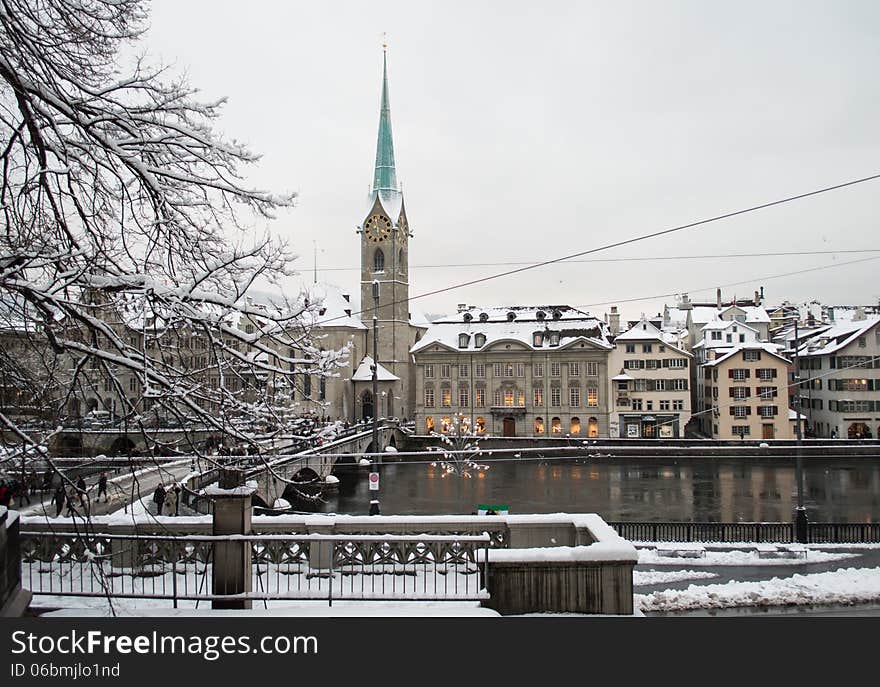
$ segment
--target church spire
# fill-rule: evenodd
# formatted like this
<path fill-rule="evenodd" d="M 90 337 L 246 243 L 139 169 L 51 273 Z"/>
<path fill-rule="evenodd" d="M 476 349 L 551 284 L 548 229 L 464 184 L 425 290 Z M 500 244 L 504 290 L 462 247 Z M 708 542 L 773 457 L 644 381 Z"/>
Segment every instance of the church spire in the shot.
<path fill-rule="evenodd" d="M 398 196 L 400 192 L 398 185 L 395 166 L 388 87 L 387 68 L 387 44 L 383 42 L 383 78 L 378 136 L 372 194 L 378 193 L 383 200 L 390 200 Z"/>

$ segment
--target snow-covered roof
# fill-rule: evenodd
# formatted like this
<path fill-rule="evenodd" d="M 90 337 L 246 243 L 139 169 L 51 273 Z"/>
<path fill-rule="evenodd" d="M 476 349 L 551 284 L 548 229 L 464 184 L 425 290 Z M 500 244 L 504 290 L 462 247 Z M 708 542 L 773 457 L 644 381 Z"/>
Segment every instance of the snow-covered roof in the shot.
<path fill-rule="evenodd" d="M 873 316 L 864 320 L 849 321 L 835 324 L 806 339 L 801 338 L 799 356 L 815 356 L 832 354 L 842 349 L 855 341 L 880 323 L 880 316 Z"/>
<path fill-rule="evenodd" d="M 779 359 L 788 364 L 790 361 L 779 353 L 781 347 L 775 344 L 763 342 L 751 342 L 747 343 L 736 344 L 729 349 L 722 349 L 718 352 L 721 354 L 713 360 L 706 361 L 704 365 L 709 367 L 717 365 L 729 359 L 736 354 L 742 351 L 749 350 L 761 350 Z"/>
<path fill-rule="evenodd" d="M 615 343 L 622 341 L 656 341 L 664 345 L 674 349 L 680 353 L 690 356 L 691 354 L 678 347 L 680 339 L 677 332 L 665 332 L 658 328 L 644 317 L 627 331 L 620 334 L 615 338 Z"/>
<path fill-rule="evenodd" d="M 701 328 L 702 331 L 722 331 L 734 326 L 742 327 L 751 331 L 756 334 L 759 331 L 745 323 L 732 320 L 718 320 L 714 320 L 708 323 Z"/>
<path fill-rule="evenodd" d="M 317 308 L 304 316 L 304 322 L 305 326 L 326 327 L 334 327 L 356 329 L 363 329 L 367 328 L 357 315 L 352 315 L 355 311 L 352 305 L 341 288 L 326 281 L 303 285 L 299 295 L 301 299 L 306 298 L 310 304 L 314 304 Z"/>
<path fill-rule="evenodd" d="M 431 322 L 419 308 L 411 303 L 409 304 L 409 321 L 410 325 L 420 328 L 426 329 L 430 327 Z"/>
<path fill-rule="evenodd" d="M 454 314 L 436 319 L 417 343 L 410 350 L 414 354 L 438 343 L 450 349 L 465 351 L 483 350 L 500 341 L 512 341 L 532 350 L 563 349 L 579 341 L 607 350 L 612 349 L 606 323 L 591 314 L 564 305 L 548 306 L 520 306 L 481 308 L 473 307 Z M 534 334 L 540 332 L 545 335 L 541 346 L 534 346 Z M 476 334 L 483 334 L 486 338 L 485 344 L 477 348 Z M 552 333 L 559 333 L 558 345 L 549 346 Z M 459 346 L 461 334 L 467 335 L 467 346 Z"/>
<path fill-rule="evenodd" d="M 612 381 L 632 381 L 635 379 L 629 375 L 625 373 L 621 373 L 611 378 Z"/>
<path fill-rule="evenodd" d="M 766 310 L 763 306 L 738 306 L 728 305 L 721 308 L 702 306 L 694 306 L 690 312 L 692 313 L 691 320 L 694 324 L 704 324 L 712 321 L 716 319 L 723 319 L 724 315 L 733 309 L 738 309 L 744 312 L 746 322 L 753 323 L 770 323 L 770 317 Z"/>
<path fill-rule="evenodd" d="M 664 325 L 675 326 L 682 328 L 686 326 L 687 319 L 690 308 L 687 309 L 665 306 L 664 313 Z"/>
<path fill-rule="evenodd" d="M 372 381 L 372 375 L 373 358 L 369 356 L 365 356 L 352 376 L 352 381 Z M 377 366 L 377 381 L 397 381 L 400 379 L 379 363 Z"/>

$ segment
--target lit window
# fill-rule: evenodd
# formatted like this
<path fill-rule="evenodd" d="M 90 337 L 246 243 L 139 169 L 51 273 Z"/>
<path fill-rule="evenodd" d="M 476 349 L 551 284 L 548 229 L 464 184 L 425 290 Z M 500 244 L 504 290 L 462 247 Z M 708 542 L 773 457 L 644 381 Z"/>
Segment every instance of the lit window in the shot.
<path fill-rule="evenodd" d="M 442 407 L 451 407 L 451 389 L 441 389 L 441 403 Z"/>
<path fill-rule="evenodd" d="M 561 389 L 558 387 L 551 387 L 551 407 L 561 407 Z"/>
<path fill-rule="evenodd" d="M 477 434 L 481 434 L 485 433 L 485 421 L 484 417 L 480 416 L 476 420 L 475 426 Z"/>
<path fill-rule="evenodd" d="M 537 407 L 541 407 L 544 403 L 543 394 L 543 387 L 533 387 L 533 405 Z"/>
<path fill-rule="evenodd" d="M 535 418 L 534 430 L 535 434 L 544 434 L 544 420 L 540 417 Z"/>
<path fill-rule="evenodd" d="M 426 433 L 430 433 L 434 431 L 434 419 L 432 416 L 428 416 L 427 418 L 426 416 Z"/>
<path fill-rule="evenodd" d="M 571 428 L 570 433 L 574 435 L 575 434 L 580 434 L 581 429 L 580 428 L 580 420 L 576 417 L 571 417 Z"/>
<path fill-rule="evenodd" d="M 425 407 L 429 408 L 433 408 L 435 403 L 434 394 L 434 389 L 432 388 L 426 387 L 424 391 L 425 397 Z"/>
<path fill-rule="evenodd" d="M 475 391 L 475 407 L 485 407 L 485 390 L 481 388 L 477 388 Z"/>
<path fill-rule="evenodd" d="M 554 417 L 551 421 L 551 430 L 553 434 L 559 434 L 562 430 L 560 418 Z"/>
<path fill-rule="evenodd" d="M 569 405 L 572 407 L 580 407 L 580 388 L 576 387 L 569 387 Z"/>

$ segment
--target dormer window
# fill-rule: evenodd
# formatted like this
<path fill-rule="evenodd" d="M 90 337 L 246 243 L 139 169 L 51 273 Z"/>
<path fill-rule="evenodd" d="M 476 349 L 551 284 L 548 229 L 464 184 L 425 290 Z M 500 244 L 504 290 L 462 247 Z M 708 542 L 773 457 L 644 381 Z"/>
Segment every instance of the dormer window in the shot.
<path fill-rule="evenodd" d="M 463 314 L 463 321 L 466 322 L 470 322 L 473 320 L 473 316 L 471 313 L 467 312 Z"/>
<path fill-rule="evenodd" d="M 533 336 L 533 343 L 534 347 L 542 347 L 543 343 L 544 336 L 542 332 L 535 332 Z"/>
<path fill-rule="evenodd" d="M 470 335 L 466 333 L 460 333 L 459 336 L 459 348 L 467 348 L 469 344 Z"/>
<path fill-rule="evenodd" d="M 544 311 L 540 310 L 536 312 L 536 319 L 540 321 L 542 321 L 546 318 L 546 314 Z"/>
<path fill-rule="evenodd" d="M 557 320 L 561 319 L 562 313 L 558 310 L 554 310 L 552 314 L 553 320 Z"/>
<path fill-rule="evenodd" d="M 475 335 L 475 347 L 480 348 L 484 346 L 486 342 L 486 338 L 485 334 L 479 333 Z"/>
<path fill-rule="evenodd" d="M 479 315 L 479 321 L 482 322 L 487 322 L 488 320 L 488 314 L 484 312 Z"/>
<path fill-rule="evenodd" d="M 560 336 L 558 332 L 551 332 L 550 335 L 550 346 L 558 346 L 559 344 Z"/>
<path fill-rule="evenodd" d="M 516 313 L 510 310 L 507 314 L 507 320 L 511 322 L 515 320 L 516 318 Z"/>

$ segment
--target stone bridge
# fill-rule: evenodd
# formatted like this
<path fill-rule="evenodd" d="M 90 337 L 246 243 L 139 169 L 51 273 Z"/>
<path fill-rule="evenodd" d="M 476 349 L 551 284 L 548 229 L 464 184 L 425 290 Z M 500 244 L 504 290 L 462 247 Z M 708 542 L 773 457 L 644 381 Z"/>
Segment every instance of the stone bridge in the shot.
<path fill-rule="evenodd" d="M 278 457 L 266 463 L 247 470 L 246 478 L 257 483 L 256 496 L 270 507 L 279 498 L 287 498 L 285 494 L 292 482 L 300 484 L 295 489 L 309 493 L 319 490 L 328 475 L 339 469 L 357 469 L 359 460 L 364 453 L 374 453 L 371 428 L 292 455 Z M 379 427 L 379 445 L 383 447 L 402 447 L 408 436 L 397 426 L 391 424 Z"/>
<path fill-rule="evenodd" d="M 164 455 L 177 451 L 181 453 L 190 453 L 196 450 L 205 450 L 222 443 L 222 433 L 205 429 L 174 429 L 152 428 L 126 431 L 118 428 L 100 430 L 68 429 L 59 432 L 53 436 L 49 446 L 50 453 L 54 455 L 67 456 L 127 455 L 153 453 Z"/>

